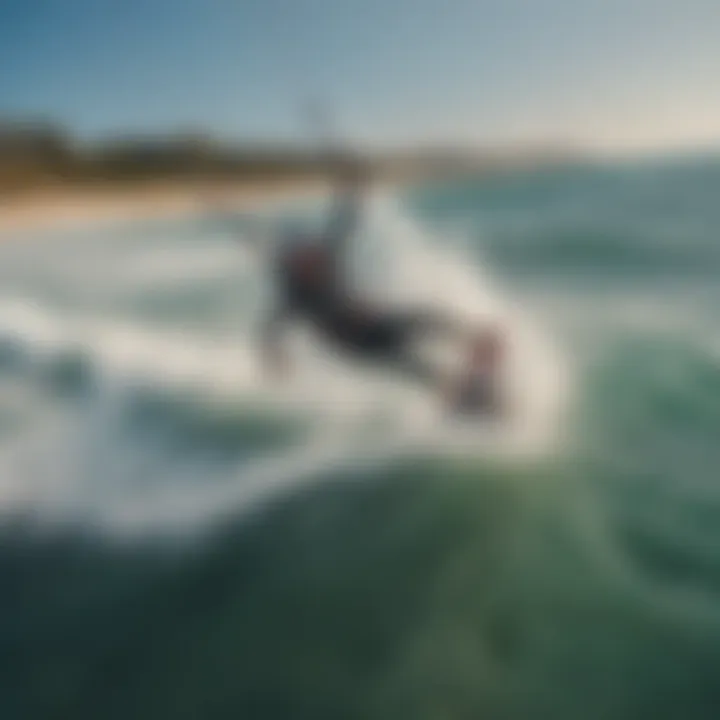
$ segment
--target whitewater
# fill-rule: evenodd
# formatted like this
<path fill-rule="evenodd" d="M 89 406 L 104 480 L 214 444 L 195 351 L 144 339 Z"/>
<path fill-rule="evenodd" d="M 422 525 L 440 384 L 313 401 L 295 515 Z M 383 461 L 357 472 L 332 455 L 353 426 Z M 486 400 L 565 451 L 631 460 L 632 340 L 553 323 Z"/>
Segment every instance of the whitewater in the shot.
<path fill-rule="evenodd" d="M 557 432 L 567 373 L 560 354 L 529 313 L 504 298 L 489 270 L 463 255 L 462 240 L 427 232 L 386 193 L 376 193 L 366 204 L 366 214 L 352 246 L 347 269 L 357 290 L 389 306 L 433 307 L 469 324 L 496 323 L 505 330 L 509 347 L 507 374 L 513 414 L 506 424 L 454 422 L 427 389 L 341 361 L 306 332 L 294 338 L 295 377 L 281 385 L 262 376 L 256 329 L 273 296 L 267 248 L 258 251 L 257 228 L 241 217 L 205 218 L 83 230 L 77 238 L 42 237 L 5 245 L 4 273 L 13 280 L 0 301 L 0 348 L 7 382 L 12 382 L 37 419 L 16 427 L 14 438 L 4 443 L 0 513 L 11 518 L 19 514 L 38 523 L 79 522 L 115 532 L 187 531 L 252 510 L 255 504 L 344 466 L 352 477 L 352 467 L 419 453 L 515 458 L 549 450 Z M 283 222 L 322 221 L 322 201 L 278 210 Z M 266 214 L 260 242 L 270 246 L 284 225 Z M 251 439 L 264 428 L 262 442 Z"/>

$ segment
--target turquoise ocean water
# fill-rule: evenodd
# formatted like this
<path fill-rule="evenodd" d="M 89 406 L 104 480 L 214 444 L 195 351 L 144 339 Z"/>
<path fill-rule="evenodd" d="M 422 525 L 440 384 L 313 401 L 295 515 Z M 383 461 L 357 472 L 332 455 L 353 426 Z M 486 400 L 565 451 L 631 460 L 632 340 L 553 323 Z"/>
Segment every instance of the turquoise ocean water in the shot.
<path fill-rule="evenodd" d="M 567 168 L 460 181 L 383 195 L 371 203 L 351 261 L 355 282 L 389 301 L 445 304 L 468 317 L 497 317 L 509 333 L 515 420 L 500 428 L 459 426 L 445 419 L 426 395 L 401 380 L 333 358 L 299 334 L 296 377 L 286 386 L 261 380 L 253 339 L 259 313 L 272 290 L 256 252 L 237 238 L 255 239 L 291 222 L 313 223 L 320 209 L 314 202 L 251 218 L 192 217 L 70 229 L 4 240 L 0 255 L 0 717 L 17 718 L 469 719 L 716 718 L 720 695 L 720 164 L 706 159 Z"/>

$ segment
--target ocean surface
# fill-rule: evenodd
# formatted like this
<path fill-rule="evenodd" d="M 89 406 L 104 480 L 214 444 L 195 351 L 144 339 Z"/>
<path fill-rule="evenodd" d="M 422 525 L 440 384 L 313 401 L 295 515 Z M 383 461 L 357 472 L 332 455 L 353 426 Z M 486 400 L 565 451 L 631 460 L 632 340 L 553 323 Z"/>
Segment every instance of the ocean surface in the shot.
<path fill-rule="evenodd" d="M 685 159 L 515 173 L 375 194 L 348 259 L 348 271 L 359 290 L 396 305 L 433 305 L 471 321 L 498 323 L 508 337 L 512 417 L 501 423 L 455 421 L 428 394 L 405 379 L 334 356 L 300 329 L 291 339 L 296 371 L 286 382 L 271 381 L 260 372 L 256 344 L 259 319 L 273 297 L 265 259 L 274 236 L 290 227 L 316 227 L 326 210 L 323 201 L 306 200 L 253 214 L 211 214 L 81 227 L 5 238 L 0 247 L 0 716 L 4 720 L 190 718 L 376 720 L 718 718 L 720 694 L 720 162 Z"/>

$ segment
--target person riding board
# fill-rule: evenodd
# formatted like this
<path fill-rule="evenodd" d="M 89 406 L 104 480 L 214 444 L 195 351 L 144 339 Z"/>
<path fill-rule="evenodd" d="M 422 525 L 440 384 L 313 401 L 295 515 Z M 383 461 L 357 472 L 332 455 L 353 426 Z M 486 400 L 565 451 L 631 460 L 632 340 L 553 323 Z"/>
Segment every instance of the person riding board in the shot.
<path fill-rule="evenodd" d="M 282 248 L 275 259 L 274 271 L 278 287 L 278 301 L 264 320 L 262 331 L 263 366 L 277 375 L 289 371 L 289 358 L 282 340 L 283 329 L 294 319 L 306 319 L 333 349 L 358 359 L 396 368 L 430 386 L 442 395 L 451 408 L 460 413 L 497 410 L 499 373 L 503 342 L 497 330 L 490 328 L 470 333 L 445 317 L 418 308 L 406 311 L 371 306 L 350 292 L 343 269 L 350 240 L 358 225 L 365 175 L 360 165 L 346 161 L 340 173 L 335 206 L 325 230 L 314 236 L 305 236 Z M 420 357 L 417 342 L 428 335 L 441 335 L 467 342 L 468 362 L 460 376 L 451 378 Z"/>

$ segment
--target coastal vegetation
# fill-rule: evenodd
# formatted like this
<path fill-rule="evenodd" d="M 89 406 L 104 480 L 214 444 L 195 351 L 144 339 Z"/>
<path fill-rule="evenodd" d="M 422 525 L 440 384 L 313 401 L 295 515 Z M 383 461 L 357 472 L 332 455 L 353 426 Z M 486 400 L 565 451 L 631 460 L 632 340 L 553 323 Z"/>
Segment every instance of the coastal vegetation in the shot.
<path fill-rule="evenodd" d="M 92 142 L 79 140 L 61 126 L 50 122 L 7 120 L 0 119 L 0 191 L 3 195 L 60 187 L 108 187 L 155 183 L 198 181 L 227 181 L 252 184 L 319 177 L 326 173 L 331 158 L 313 148 L 273 142 L 228 142 L 198 130 L 115 136 Z M 362 156 L 375 172 L 387 178 L 477 172 L 531 164 L 567 161 L 569 153 L 547 148 L 537 148 L 509 151 L 469 151 L 465 148 L 432 148 L 426 147 L 382 152 L 367 152 Z"/>

